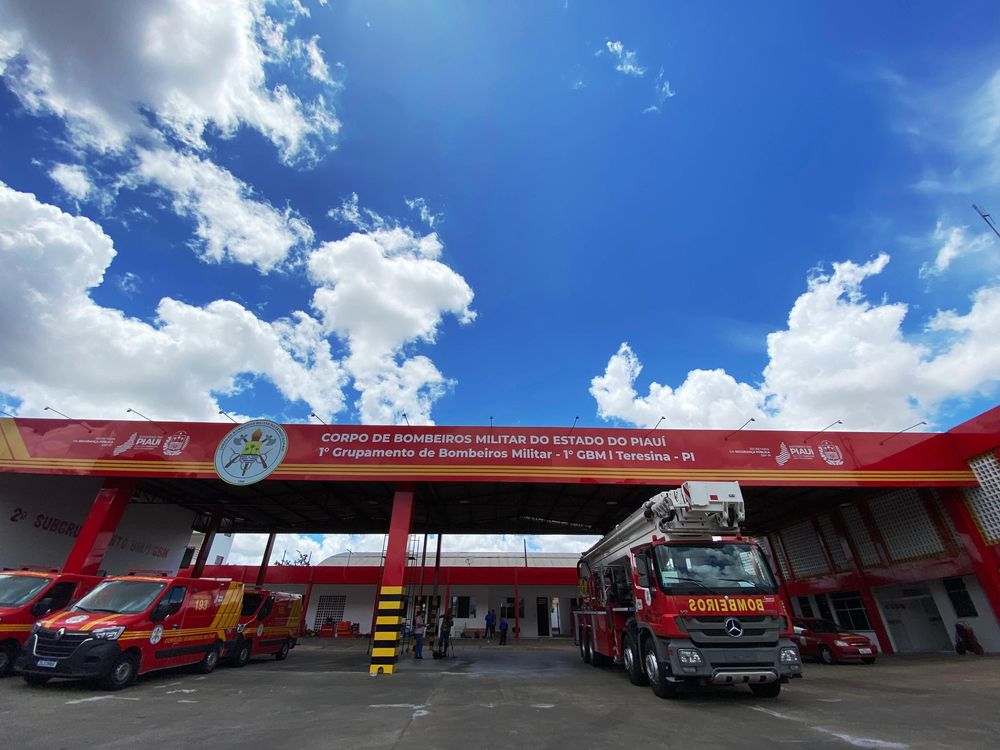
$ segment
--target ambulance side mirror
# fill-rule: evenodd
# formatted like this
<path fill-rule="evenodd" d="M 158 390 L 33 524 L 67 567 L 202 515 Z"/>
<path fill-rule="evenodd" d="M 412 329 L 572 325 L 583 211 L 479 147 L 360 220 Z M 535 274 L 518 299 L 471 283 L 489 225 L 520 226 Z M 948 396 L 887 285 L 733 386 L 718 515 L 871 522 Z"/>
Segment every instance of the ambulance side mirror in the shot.
<path fill-rule="evenodd" d="M 169 605 L 165 602 L 160 602 L 155 606 L 150 614 L 150 622 L 156 622 L 164 620 L 169 615 Z"/>
<path fill-rule="evenodd" d="M 41 599 L 32 606 L 30 611 L 33 617 L 38 617 L 43 616 L 51 611 L 54 601 L 52 597 L 46 597 Z"/>

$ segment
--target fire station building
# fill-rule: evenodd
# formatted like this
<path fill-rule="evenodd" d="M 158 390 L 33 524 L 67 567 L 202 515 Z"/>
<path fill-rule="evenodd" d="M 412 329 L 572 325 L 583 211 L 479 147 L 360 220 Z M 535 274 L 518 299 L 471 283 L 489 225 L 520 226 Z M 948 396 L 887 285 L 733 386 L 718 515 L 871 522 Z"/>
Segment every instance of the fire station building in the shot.
<path fill-rule="evenodd" d="M 305 595 L 307 629 L 344 622 L 368 633 L 382 601 L 439 601 L 456 616 L 456 631 L 476 638 L 489 608 L 506 617 L 521 638 L 569 635 L 577 581 L 574 555 L 529 553 L 520 555 L 440 554 L 426 545 L 427 533 L 605 534 L 654 494 L 690 480 L 739 481 L 747 505 L 746 533 L 759 538 L 773 561 L 785 597 L 796 615 L 825 617 L 875 638 L 885 653 L 950 650 L 956 621 L 970 625 L 987 651 L 1000 652 L 1000 406 L 943 433 L 894 433 L 524 428 L 283 425 L 257 419 L 246 424 L 0 419 L 0 568 L 46 567 L 91 574 L 190 568 L 195 575 L 231 577 Z M 379 533 L 386 539 L 383 554 L 344 553 L 310 566 L 223 566 L 225 554 L 210 556 L 215 537 L 245 532 L 270 534 L 266 562 L 276 533 Z M 194 560 L 185 559 L 193 529 L 205 535 Z M 395 655 L 379 663 L 391 670 Z"/>

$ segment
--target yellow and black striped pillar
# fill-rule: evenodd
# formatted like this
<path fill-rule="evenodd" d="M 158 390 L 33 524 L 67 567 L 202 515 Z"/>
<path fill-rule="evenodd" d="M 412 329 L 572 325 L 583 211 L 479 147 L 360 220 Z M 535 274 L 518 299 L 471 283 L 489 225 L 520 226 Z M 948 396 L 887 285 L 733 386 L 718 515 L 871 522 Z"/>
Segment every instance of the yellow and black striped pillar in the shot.
<path fill-rule="evenodd" d="M 370 664 L 370 675 L 393 673 L 397 662 L 400 648 L 400 638 L 403 622 L 403 586 L 383 585 L 379 591 L 373 645 Z"/>

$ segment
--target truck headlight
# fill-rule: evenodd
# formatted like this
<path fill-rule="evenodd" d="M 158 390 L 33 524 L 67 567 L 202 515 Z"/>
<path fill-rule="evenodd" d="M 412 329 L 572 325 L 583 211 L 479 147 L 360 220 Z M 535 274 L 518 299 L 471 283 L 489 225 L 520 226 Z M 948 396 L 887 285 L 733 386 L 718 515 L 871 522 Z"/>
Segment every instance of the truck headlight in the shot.
<path fill-rule="evenodd" d="M 696 649 L 690 649 L 682 648 L 677 650 L 677 654 L 679 661 L 682 665 L 700 665 L 704 663 L 701 655 Z"/>
<path fill-rule="evenodd" d="M 834 640 L 833 643 L 835 646 L 843 648 L 849 647 L 848 643 L 842 640 Z"/>
<path fill-rule="evenodd" d="M 109 627 L 96 629 L 91 632 L 92 636 L 98 639 L 111 640 L 117 640 L 124 631 L 126 627 L 122 626 L 116 626 L 114 627 Z"/>
<path fill-rule="evenodd" d="M 781 663 L 790 664 L 799 663 L 800 659 L 799 654 L 797 649 L 793 647 L 784 647 L 780 649 L 779 656 Z"/>

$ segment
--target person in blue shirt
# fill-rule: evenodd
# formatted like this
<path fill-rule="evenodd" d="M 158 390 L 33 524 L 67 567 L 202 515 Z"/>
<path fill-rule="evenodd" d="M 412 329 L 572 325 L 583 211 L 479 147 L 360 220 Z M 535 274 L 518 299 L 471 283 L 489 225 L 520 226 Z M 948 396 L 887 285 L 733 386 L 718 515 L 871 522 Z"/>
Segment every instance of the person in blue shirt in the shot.
<path fill-rule="evenodd" d="M 488 641 L 491 641 L 493 636 L 495 635 L 496 623 L 496 618 L 495 611 L 491 609 L 485 617 L 485 634 Z"/>
<path fill-rule="evenodd" d="M 508 629 L 508 624 L 505 618 L 501 615 L 499 623 L 499 628 L 500 636 L 499 645 L 505 645 Z"/>

